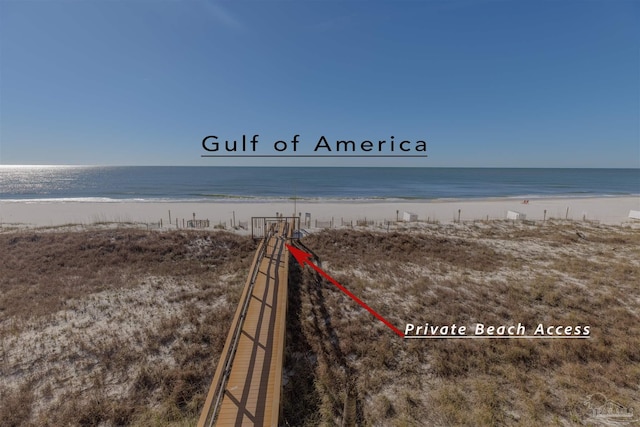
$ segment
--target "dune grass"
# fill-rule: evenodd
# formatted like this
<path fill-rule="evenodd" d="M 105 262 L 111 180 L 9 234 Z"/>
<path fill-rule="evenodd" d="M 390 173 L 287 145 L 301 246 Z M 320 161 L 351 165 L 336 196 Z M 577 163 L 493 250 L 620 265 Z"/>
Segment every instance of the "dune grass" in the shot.
<path fill-rule="evenodd" d="M 593 396 L 602 396 L 640 413 L 640 230 L 572 222 L 548 222 L 543 226 L 496 222 L 450 226 L 434 224 L 404 232 L 334 230 L 311 234 L 302 241 L 318 255 L 325 270 L 402 330 L 405 323 L 457 324 L 591 324 L 592 337 L 585 341 L 463 341 L 403 340 L 307 267 L 304 271 L 291 261 L 282 423 L 293 426 L 338 425 L 402 426 L 559 425 L 589 425 Z M 256 246 L 251 239 L 223 232 L 145 231 L 132 229 L 81 231 L 8 231 L 0 234 L 0 418 L 6 426 L 195 426 Z"/>
<path fill-rule="evenodd" d="M 453 324 L 526 324 L 531 332 L 536 325 L 591 325 L 591 339 L 574 341 L 526 340 L 403 340 L 333 286 L 306 268 L 300 281 L 299 333 L 317 362 L 310 367 L 308 355 L 298 354 L 292 364 L 299 363 L 303 372 L 313 370 L 315 379 L 306 394 L 309 406 L 317 408 L 313 414 L 301 413 L 310 425 L 342 425 L 344 420 L 360 425 L 419 426 L 423 425 L 470 426 L 509 425 L 589 425 L 594 406 L 588 400 L 595 394 L 637 411 L 640 406 L 640 231 L 615 227 L 603 227 L 570 223 L 525 226 L 498 222 L 478 227 L 436 228 L 410 233 L 379 233 L 364 231 L 331 231 L 308 236 L 303 242 L 319 256 L 325 270 L 402 330 L 406 323 Z M 294 412 L 288 414 L 294 421 L 298 415 Z"/>

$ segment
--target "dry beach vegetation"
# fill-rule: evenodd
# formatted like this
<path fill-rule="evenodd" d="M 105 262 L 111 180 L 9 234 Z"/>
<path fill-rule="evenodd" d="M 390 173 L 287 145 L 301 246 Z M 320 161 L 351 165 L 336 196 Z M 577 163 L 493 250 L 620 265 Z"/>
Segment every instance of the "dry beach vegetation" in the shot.
<path fill-rule="evenodd" d="M 596 398 L 615 402 L 630 411 L 640 405 L 640 233 L 636 230 L 565 222 L 538 226 L 478 222 L 474 225 L 436 225 L 415 233 L 326 232 L 309 237 L 304 242 L 319 255 L 325 268 L 350 290 L 368 302 L 394 324 L 402 327 L 406 322 L 468 325 L 479 323 L 498 325 L 523 323 L 531 329 L 540 322 L 550 325 L 590 325 L 592 332 L 590 340 L 399 340 L 391 331 L 332 287 L 306 269 L 299 289 L 302 338 L 291 342 L 305 342 L 317 358 L 309 360 L 306 351 L 291 352 L 292 363 L 316 374 L 308 399 L 316 410 L 298 402 L 296 408 L 310 424 L 339 425 L 343 418 L 362 425 L 457 426 L 522 425 L 606 425 L 607 419 L 592 419 Z"/>
<path fill-rule="evenodd" d="M 605 399 L 640 413 L 640 232 L 639 228 L 566 221 L 527 224 L 499 221 L 462 224 L 421 224 L 406 230 L 348 229 L 322 231 L 305 236 L 301 241 L 317 255 L 325 270 L 402 330 L 405 323 L 458 324 L 524 324 L 591 325 L 590 340 L 402 340 L 337 289 L 291 261 L 283 417 L 285 425 L 467 426 L 492 425 L 606 425 L 607 419 L 593 419 L 594 399 Z M 119 228 L 78 231 L 20 230 L 0 232 L 0 418 L 5 426 L 184 426 L 195 425 L 256 247 L 250 238 L 224 232 L 188 231 L 149 231 Z"/>
<path fill-rule="evenodd" d="M 0 359 L 2 363 L 0 379 L 0 418 L 7 426 L 28 425 L 187 425 L 198 413 L 210 379 L 211 366 L 221 351 L 255 244 L 249 239 L 226 233 L 160 233 L 135 230 L 99 230 L 95 231 L 46 233 L 20 232 L 0 235 L 2 259 L 0 310 Z"/>

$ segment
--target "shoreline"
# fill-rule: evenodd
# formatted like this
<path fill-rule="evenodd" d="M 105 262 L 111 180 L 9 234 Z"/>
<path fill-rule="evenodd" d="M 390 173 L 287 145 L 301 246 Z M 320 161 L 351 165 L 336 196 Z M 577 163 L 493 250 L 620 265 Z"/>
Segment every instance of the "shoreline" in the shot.
<path fill-rule="evenodd" d="M 303 220 L 310 214 L 310 229 L 314 226 L 315 221 L 336 223 L 363 220 L 380 222 L 402 220 L 405 212 L 417 215 L 417 221 L 446 223 L 460 221 L 507 219 L 507 210 L 524 214 L 527 220 L 562 219 L 598 221 L 605 224 L 619 224 L 639 221 L 628 218 L 630 209 L 640 211 L 640 196 L 556 197 L 532 197 L 525 204 L 521 198 L 445 199 L 423 200 L 327 200 L 291 199 L 276 201 L 176 201 L 130 201 L 123 199 L 116 201 L 73 201 L 54 199 L 46 201 L 14 201 L 0 200 L 0 226 L 47 227 L 76 224 L 86 225 L 100 223 L 158 223 L 162 221 L 165 227 L 169 226 L 169 216 L 174 227 L 177 218 L 179 227 L 183 220 L 198 219 L 208 219 L 212 226 L 223 224 L 230 226 L 249 221 L 254 217 L 280 215 L 291 216 L 295 211 Z"/>
<path fill-rule="evenodd" d="M 416 197 L 316 197 L 295 196 L 279 197 L 274 196 L 270 197 L 224 195 L 198 198 L 129 198 L 90 197 L 48 198 L 0 199 L 0 203 L 25 203 L 29 204 L 40 203 L 179 203 L 207 204 L 205 203 L 291 203 L 295 201 L 301 203 L 394 203 L 430 203 L 475 201 L 476 202 L 499 201 L 521 201 L 525 199 L 533 201 L 555 200 L 560 199 L 564 200 L 601 199 L 640 198 L 640 194 L 595 194 L 573 195 L 560 194 L 556 195 L 535 194 L 500 196 L 481 196 L 424 198 Z"/>

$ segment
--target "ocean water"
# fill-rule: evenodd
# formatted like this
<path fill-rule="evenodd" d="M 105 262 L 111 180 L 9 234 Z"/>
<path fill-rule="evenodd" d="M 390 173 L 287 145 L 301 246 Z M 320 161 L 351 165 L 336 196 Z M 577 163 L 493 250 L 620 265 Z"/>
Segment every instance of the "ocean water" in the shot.
<path fill-rule="evenodd" d="M 640 169 L 535 169 L 481 168 L 369 168 L 293 167 L 289 168 L 251 167 L 109 167 L 57 166 L 0 166 L 0 201 L 96 201 L 111 202 L 136 200 L 141 201 L 268 201 L 294 198 L 344 200 L 392 200 L 455 199 L 509 197 L 518 198 L 640 195 Z"/>

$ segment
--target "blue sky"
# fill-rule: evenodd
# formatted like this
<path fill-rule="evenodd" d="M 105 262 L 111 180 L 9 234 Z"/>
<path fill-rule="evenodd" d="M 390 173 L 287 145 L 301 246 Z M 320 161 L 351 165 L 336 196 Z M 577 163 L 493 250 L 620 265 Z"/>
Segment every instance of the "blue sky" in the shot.
<path fill-rule="evenodd" d="M 129 1 L 73 0 L 0 1 L 0 164 L 198 165 L 290 165 L 292 159 L 203 159 L 202 139 L 209 134 L 232 140 L 259 133 L 261 152 L 272 154 L 271 142 L 300 135 L 299 153 L 310 153 L 319 138 L 357 140 L 427 140 L 427 159 L 303 159 L 295 162 L 307 165 L 467 166 L 506 167 L 640 167 L 640 1 L 269 1 L 149 0 Z"/>

